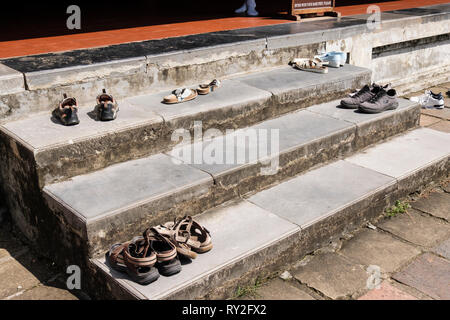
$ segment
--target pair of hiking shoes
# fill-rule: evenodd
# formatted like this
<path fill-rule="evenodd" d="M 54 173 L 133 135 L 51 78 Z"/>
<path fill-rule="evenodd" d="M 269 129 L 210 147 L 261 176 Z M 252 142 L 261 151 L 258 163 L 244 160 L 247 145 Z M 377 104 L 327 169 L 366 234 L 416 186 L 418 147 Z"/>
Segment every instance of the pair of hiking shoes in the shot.
<path fill-rule="evenodd" d="M 213 247 L 209 231 L 190 216 L 185 217 L 154 227 L 145 230 L 142 236 L 135 237 L 130 241 L 123 243 L 117 243 L 112 246 L 106 255 L 106 258 L 110 266 L 114 269 L 121 272 L 127 273 L 132 280 L 140 284 L 145 285 L 149 284 L 157 280 L 160 275 L 167 276 L 175 275 L 181 271 L 183 261 L 197 258 L 197 253 L 204 253 L 210 251 Z"/>
<path fill-rule="evenodd" d="M 340 104 L 342 108 L 351 109 L 357 109 L 361 112 L 366 113 L 379 113 L 388 110 L 393 110 L 398 107 L 397 94 L 395 90 L 391 88 L 390 84 L 383 86 L 374 83 L 371 85 L 366 85 L 361 89 L 357 92 L 341 100 Z"/>
<path fill-rule="evenodd" d="M 63 100 L 61 100 L 57 108 L 54 109 L 52 113 L 53 117 L 60 121 L 63 125 L 70 126 L 76 125 L 80 123 L 78 116 L 78 106 L 76 98 L 72 97 L 67 97 L 67 95 L 63 93 Z M 107 94 L 105 89 L 103 89 L 101 94 L 96 97 L 97 104 L 94 109 L 97 120 L 102 121 L 111 121 L 116 119 L 119 109 L 118 104 L 114 98 L 111 95 Z"/>

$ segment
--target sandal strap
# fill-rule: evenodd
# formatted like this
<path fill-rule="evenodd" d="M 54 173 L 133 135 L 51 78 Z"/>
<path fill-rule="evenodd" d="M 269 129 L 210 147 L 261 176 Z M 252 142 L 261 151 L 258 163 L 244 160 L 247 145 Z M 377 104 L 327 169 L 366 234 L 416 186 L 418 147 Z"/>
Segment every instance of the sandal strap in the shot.
<path fill-rule="evenodd" d="M 186 98 L 192 93 L 191 89 L 183 88 L 179 89 L 176 89 L 173 93 L 179 102 L 183 101 Z"/>

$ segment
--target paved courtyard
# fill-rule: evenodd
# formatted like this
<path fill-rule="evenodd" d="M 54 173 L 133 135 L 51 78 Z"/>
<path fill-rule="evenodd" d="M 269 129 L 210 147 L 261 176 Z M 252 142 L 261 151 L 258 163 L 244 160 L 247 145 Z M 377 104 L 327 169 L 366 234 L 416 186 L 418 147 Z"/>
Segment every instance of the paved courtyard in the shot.
<path fill-rule="evenodd" d="M 251 299 L 427 299 L 450 299 L 450 184 L 447 182 L 420 196 L 405 213 L 400 213 L 380 219 L 375 225 L 362 229 L 343 239 L 304 258 L 285 273 L 287 280 L 277 277 L 258 285 L 241 290 L 238 298 Z M 62 300 L 87 299 L 87 296 L 78 290 L 70 291 L 65 288 L 67 274 L 48 260 L 43 258 L 27 246 L 13 231 L 11 225 L 0 215 L 0 299 L 35 299 Z M 422 110 L 420 125 L 445 132 L 450 133 L 450 98 L 446 94 L 444 110 Z M 444 94 L 450 90 L 449 82 L 430 89 Z M 407 95 L 407 97 L 423 94 L 423 91 Z"/>
<path fill-rule="evenodd" d="M 432 299 L 445 300 L 450 299 L 450 183 L 448 181 L 421 196 L 418 200 L 410 202 L 411 207 L 404 213 L 387 213 L 374 225 L 370 225 L 325 247 L 306 257 L 275 278 L 240 291 L 246 294 L 237 298 L 250 299 L 269 299 L 292 300 L 328 299 L 393 300 L 427 300 Z"/>

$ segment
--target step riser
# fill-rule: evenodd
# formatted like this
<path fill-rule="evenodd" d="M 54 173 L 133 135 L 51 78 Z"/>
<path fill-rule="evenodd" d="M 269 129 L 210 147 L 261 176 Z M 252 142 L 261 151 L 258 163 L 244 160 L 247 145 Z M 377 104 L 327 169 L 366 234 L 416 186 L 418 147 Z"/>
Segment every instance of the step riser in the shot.
<path fill-rule="evenodd" d="M 263 165 L 259 163 L 241 166 L 231 171 L 227 171 L 213 176 L 215 183 L 205 181 L 157 199 L 145 201 L 130 208 L 125 208 L 112 215 L 94 219 L 87 223 L 82 220 L 76 221 L 73 228 L 77 230 L 86 230 L 87 237 L 86 241 L 89 245 L 90 256 L 95 256 L 104 252 L 111 244 L 134 236 L 137 230 L 143 230 L 147 227 L 165 222 L 179 216 L 197 214 L 241 195 L 251 192 L 256 192 L 309 169 L 314 166 L 356 152 L 362 148 L 386 138 L 388 133 L 393 135 L 415 127 L 418 123 L 420 109 L 416 106 L 412 105 L 392 117 L 386 117 L 382 122 L 378 123 L 378 131 L 387 131 L 383 134 L 374 134 L 373 126 L 369 123 L 350 126 L 344 129 L 336 131 L 318 140 L 299 145 L 279 155 L 279 164 L 280 168 L 276 174 L 270 175 L 264 175 L 261 171 Z M 46 191 L 44 196 L 51 210 L 57 215 L 72 218 L 71 210 L 65 207 L 51 193 Z"/>
<path fill-rule="evenodd" d="M 429 183 L 449 176 L 450 172 L 449 163 L 449 156 L 430 164 L 403 179 L 393 181 L 350 204 L 308 225 L 304 225 L 300 229 L 285 237 L 277 240 L 261 249 L 226 265 L 205 275 L 183 287 L 174 290 L 155 299 L 196 299 L 200 298 L 213 299 L 224 299 L 233 297 L 238 286 L 245 286 L 255 282 L 255 280 L 280 270 L 281 267 L 299 260 L 306 255 L 328 244 L 342 235 L 352 231 L 379 217 L 383 210 L 392 205 L 407 192 L 411 193 L 427 185 L 421 183 Z M 113 287 L 114 291 L 109 290 L 106 296 L 114 298 L 140 299 L 145 298 L 127 287 L 123 282 L 115 280 L 109 276 L 109 269 L 95 260 L 91 260 L 96 276 L 90 278 L 90 287 L 95 289 L 99 286 L 107 287 Z M 416 183 L 412 184 L 407 181 L 419 178 Z M 432 177 L 428 175 L 431 171 L 437 172 Z M 107 281 L 107 286 L 105 286 L 103 281 Z"/>
<path fill-rule="evenodd" d="M 177 144 L 171 138 L 175 129 L 190 129 L 192 137 L 194 121 L 202 120 L 203 131 L 214 128 L 222 131 L 246 127 L 265 120 L 296 110 L 305 108 L 315 104 L 326 102 L 343 97 L 353 88 L 359 88 L 370 81 L 370 73 L 366 72 L 356 77 L 351 77 L 331 84 L 313 86 L 280 94 L 272 95 L 271 99 L 260 99 L 244 105 L 237 105 L 226 108 L 213 109 L 199 114 L 186 116 L 174 119 L 166 119 L 162 122 L 145 124 L 129 130 L 118 132 L 49 149 L 36 152 L 36 164 L 40 186 L 60 181 L 79 175 L 104 168 L 110 165 L 162 152 L 171 148 Z"/>

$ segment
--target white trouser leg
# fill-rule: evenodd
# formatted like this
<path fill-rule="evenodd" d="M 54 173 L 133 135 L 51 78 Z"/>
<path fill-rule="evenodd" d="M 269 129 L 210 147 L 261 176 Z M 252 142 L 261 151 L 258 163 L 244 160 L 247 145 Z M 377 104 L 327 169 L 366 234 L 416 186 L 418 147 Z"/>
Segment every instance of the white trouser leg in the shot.
<path fill-rule="evenodd" d="M 248 0 L 246 1 L 247 9 L 247 14 L 251 16 L 258 16 L 259 13 L 257 12 L 255 8 L 256 8 L 256 4 L 255 0 Z"/>
<path fill-rule="evenodd" d="M 243 13 L 247 11 L 247 5 L 245 1 L 242 6 L 234 11 L 236 12 L 234 13 Z"/>

